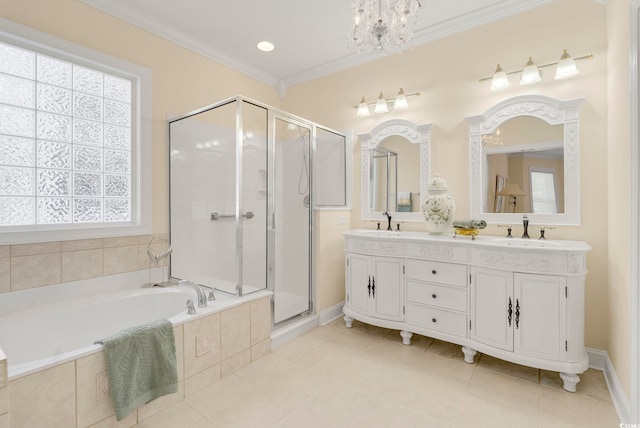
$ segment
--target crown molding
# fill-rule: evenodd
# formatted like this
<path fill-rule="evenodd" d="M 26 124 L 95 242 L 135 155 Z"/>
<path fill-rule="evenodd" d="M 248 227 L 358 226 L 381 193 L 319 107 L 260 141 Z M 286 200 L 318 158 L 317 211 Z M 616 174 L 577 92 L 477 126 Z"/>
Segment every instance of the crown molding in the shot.
<path fill-rule="evenodd" d="M 389 55 L 401 52 L 426 43 L 440 39 L 512 16 L 549 4 L 560 0 L 536 0 L 524 2 L 520 0 L 507 0 L 497 4 L 473 11 L 467 14 L 437 23 L 415 33 L 412 45 L 402 49 L 390 50 Z M 352 52 L 338 59 L 299 73 L 282 78 L 288 88 L 326 75 L 370 62 L 380 58 L 374 54 L 359 54 Z"/>
<path fill-rule="evenodd" d="M 255 79 L 274 87 L 278 84 L 279 78 L 241 61 L 234 57 L 226 53 L 214 48 L 210 45 L 200 40 L 172 27 L 161 21 L 150 17 L 132 6 L 119 4 L 115 5 L 108 0 L 80 0 L 84 3 L 136 26 L 212 60 Z"/>
<path fill-rule="evenodd" d="M 181 31 L 149 16 L 132 6 L 112 3 L 108 0 L 80 0 L 84 3 L 195 52 L 203 56 L 274 87 L 280 97 L 284 96 L 287 88 L 340 71 L 376 60 L 381 57 L 371 54 L 360 54 L 346 51 L 345 55 L 335 60 L 323 63 L 298 73 L 283 77 L 276 76 L 244 62 L 235 57 Z M 560 0 L 506 0 L 448 20 L 439 22 L 415 33 L 412 45 L 402 49 L 390 50 L 389 55 L 420 45 L 518 14 L 555 2 Z M 602 3 L 607 0 L 593 0 Z"/>

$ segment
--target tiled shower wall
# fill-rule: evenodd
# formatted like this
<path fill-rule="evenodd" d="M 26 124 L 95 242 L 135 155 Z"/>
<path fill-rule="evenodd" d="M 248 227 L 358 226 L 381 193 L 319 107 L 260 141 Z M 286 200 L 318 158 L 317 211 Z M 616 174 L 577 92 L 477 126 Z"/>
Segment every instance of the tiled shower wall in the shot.
<path fill-rule="evenodd" d="M 146 269 L 150 269 L 150 261 L 147 252 L 148 245 L 155 236 L 151 246 L 157 254 L 168 246 L 166 234 L 121 237 L 49 242 L 0 246 L 0 293 L 15 291 L 54 284 Z"/>

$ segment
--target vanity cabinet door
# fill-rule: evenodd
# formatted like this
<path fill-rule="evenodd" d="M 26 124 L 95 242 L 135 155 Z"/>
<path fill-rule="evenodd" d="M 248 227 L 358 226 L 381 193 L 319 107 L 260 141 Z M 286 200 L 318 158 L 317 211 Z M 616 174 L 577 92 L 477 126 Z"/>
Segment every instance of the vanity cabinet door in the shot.
<path fill-rule="evenodd" d="M 514 294 L 518 316 L 515 320 L 514 329 L 514 351 L 519 354 L 544 359 L 562 361 L 566 360 L 566 321 L 567 317 L 566 304 L 566 278 L 557 276 L 525 274 L 514 273 Z"/>
<path fill-rule="evenodd" d="M 370 256 L 354 253 L 347 253 L 347 266 L 346 277 L 347 303 L 351 309 L 369 316 L 390 320 L 402 321 L 404 317 L 402 309 L 404 300 L 403 273 L 404 262 L 402 258 L 382 257 Z"/>
<path fill-rule="evenodd" d="M 495 347 L 509 351 L 513 351 L 513 327 L 515 320 L 515 300 L 513 296 L 513 273 L 502 271 L 478 268 L 472 268 L 471 295 L 471 319 L 470 338 Z"/>
<path fill-rule="evenodd" d="M 352 309 L 367 315 L 369 311 L 370 293 L 367 288 L 371 278 L 370 269 L 370 256 L 352 253 L 347 253 L 346 280 L 347 303 Z"/>
<path fill-rule="evenodd" d="M 402 308 L 404 299 L 403 273 L 404 259 L 381 257 L 373 257 L 373 273 L 372 278 L 375 282 L 374 292 L 372 296 L 372 302 L 374 306 L 374 312 L 370 315 L 389 320 L 403 320 Z"/>

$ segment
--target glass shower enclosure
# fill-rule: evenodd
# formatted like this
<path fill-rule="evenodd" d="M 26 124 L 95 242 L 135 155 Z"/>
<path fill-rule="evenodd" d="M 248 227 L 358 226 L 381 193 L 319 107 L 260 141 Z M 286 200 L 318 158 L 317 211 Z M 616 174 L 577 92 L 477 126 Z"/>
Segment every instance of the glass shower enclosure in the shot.
<path fill-rule="evenodd" d="M 215 104 L 169 121 L 170 179 L 170 238 L 172 249 L 170 272 L 172 278 L 188 280 L 239 296 L 265 289 L 274 291 L 272 311 L 275 325 L 313 312 L 312 291 L 313 230 L 312 225 L 312 168 L 317 125 L 313 123 L 243 97 L 239 96 Z"/>

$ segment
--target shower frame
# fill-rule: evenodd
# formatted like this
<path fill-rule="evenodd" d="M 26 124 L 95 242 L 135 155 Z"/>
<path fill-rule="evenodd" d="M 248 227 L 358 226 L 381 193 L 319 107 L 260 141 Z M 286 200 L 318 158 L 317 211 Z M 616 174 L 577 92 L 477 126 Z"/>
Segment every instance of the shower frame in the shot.
<path fill-rule="evenodd" d="M 235 114 L 235 191 L 235 209 L 236 243 L 235 253 L 237 281 L 234 294 L 221 290 L 220 291 L 241 296 L 255 292 L 266 288 L 274 293 L 271 303 L 273 324 L 286 324 L 315 313 L 315 243 L 314 210 L 315 205 L 314 188 L 314 161 L 316 149 L 317 129 L 319 128 L 346 139 L 346 134 L 241 95 L 237 95 L 168 120 L 169 151 L 171 152 L 171 124 L 232 103 L 236 103 Z M 309 130 L 308 171 L 309 186 L 308 191 L 309 198 L 308 221 L 308 309 L 280 322 L 274 322 L 274 307 L 277 297 L 275 275 L 276 275 L 275 256 L 276 237 L 275 218 L 277 214 L 275 191 L 276 135 L 276 123 L 278 119 Z M 244 132 L 243 125 L 243 110 L 244 102 L 265 109 L 267 113 L 266 134 L 266 143 L 267 163 L 266 168 L 267 182 L 266 251 L 266 269 L 265 286 L 254 291 L 246 292 L 243 288 L 243 215 L 242 196 Z M 169 190 L 169 224 L 172 219 L 172 194 Z M 172 280 L 179 279 L 174 277 L 170 264 L 169 275 Z M 169 178 L 171 181 L 171 153 L 169 159 Z M 169 239 L 171 243 L 172 226 L 170 226 Z"/>

